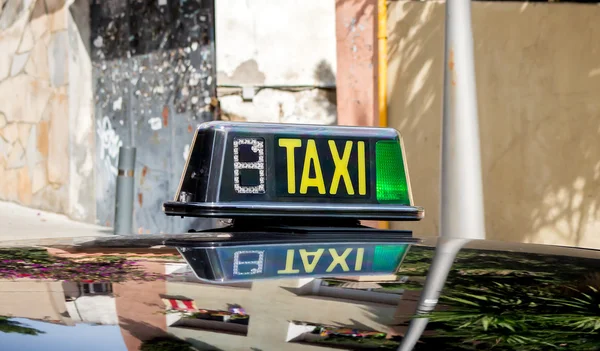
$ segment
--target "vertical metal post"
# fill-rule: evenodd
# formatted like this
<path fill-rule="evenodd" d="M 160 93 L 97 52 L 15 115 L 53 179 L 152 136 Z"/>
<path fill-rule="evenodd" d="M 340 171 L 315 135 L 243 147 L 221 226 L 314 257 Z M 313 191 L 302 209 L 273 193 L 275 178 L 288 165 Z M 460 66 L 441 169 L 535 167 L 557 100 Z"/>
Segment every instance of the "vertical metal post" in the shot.
<path fill-rule="evenodd" d="M 441 218 L 440 237 L 436 250 L 416 312 L 417 315 L 432 311 L 435 307 L 456 255 L 463 246 L 472 239 L 485 239 L 485 232 L 480 148 L 472 32 L 471 23 L 471 0 L 446 0 L 445 63 L 442 148 L 441 195 Z M 428 318 L 415 318 L 411 322 L 398 351 L 412 350 L 426 328 L 428 322 Z"/>
<path fill-rule="evenodd" d="M 441 236 L 477 239 L 485 239 L 484 213 L 477 103 L 471 20 L 471 0 L 451 0 L 446 2 L 445 72 L 444 85 L 443 126 L 442 141 L 441 202 Z"/>
<path fill-rule="evenodd" d="M 134 192 L 134 174 L 136 154 L 136 147 L 120 147 L 119 153 L 118 170 L 116 189 L 115 216 L 114 234 L 119 235 L 128 235 L 133 233 L 133 214 Z"/>

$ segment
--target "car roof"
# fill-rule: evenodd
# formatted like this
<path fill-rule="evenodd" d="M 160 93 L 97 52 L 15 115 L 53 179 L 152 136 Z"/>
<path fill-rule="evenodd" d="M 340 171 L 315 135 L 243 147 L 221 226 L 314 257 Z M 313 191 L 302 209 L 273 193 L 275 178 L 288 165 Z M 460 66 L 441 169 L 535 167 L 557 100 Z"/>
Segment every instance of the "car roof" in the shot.
<path fill-rule="evenodd" d="M 169 345 L 210 350 L 398 349 L 408 331 L 412 319 L 430 317 L 426 330 L 418 336 L 417 349 L 485 349 L 492 346 L 515 350 L 571 346 L 575 349 L 598 346 L 597 326 L 600 277 L 600 256 L 599 251 L 565 247 L 486 241 L 462 241 L 447 272 L 440 298 L 429 315 L 416 315 L 435 254 L 439 256 L 448 243 L 436 238 L 427 238 L 411 246 L 396 275 L 382 276 L 279 279 L 217 284 L 198 280 L 164 235 L 150 235 L 134 239 L 125 237 L 71 238 L 5 242 L 0 250 L 0 342 L 10 349 L 66 349 L 95 345 L 98 349 L 125 350 L 152 350 Z"/>

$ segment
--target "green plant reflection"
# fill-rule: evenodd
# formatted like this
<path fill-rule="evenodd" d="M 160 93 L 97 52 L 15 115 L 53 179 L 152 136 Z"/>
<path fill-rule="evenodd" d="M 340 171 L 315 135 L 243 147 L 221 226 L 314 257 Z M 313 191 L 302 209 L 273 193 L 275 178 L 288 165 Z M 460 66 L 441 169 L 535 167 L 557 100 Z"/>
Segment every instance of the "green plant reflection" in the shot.
<path fill-rule="evenodd" d="M 596 260 L 574 257 L 491 251 L 462 250 L 458 255 L 449 275 L 437 309 L 424 317 L 430 318 L 430 323 L 417 349 L 459 350 L 593 350 L 600 349 L 600 285 L 599 264 Z M 414 247 L 405 260 L 399 275 L 412 277 L 426 275 L 434 252 L 431 248 Z"/>
<path fill-rule="evenodd" d="M 158 337 L 150 340 L 144 341 L 140 347 L 139 351 L 190 351 L 194 350 L 191 344 L 185 341 L 170 336 L 168 337 Z"/>
<path fill-rule="evenodd" d="M 16 333 L 28 335 L 34 335 L 44 334 L 45 332 L 34 328 L 28 327 L 24 324 L 17 321 L 11 320 L 6 316 L 0 316 L 0 332 L 5 333 Z"/>

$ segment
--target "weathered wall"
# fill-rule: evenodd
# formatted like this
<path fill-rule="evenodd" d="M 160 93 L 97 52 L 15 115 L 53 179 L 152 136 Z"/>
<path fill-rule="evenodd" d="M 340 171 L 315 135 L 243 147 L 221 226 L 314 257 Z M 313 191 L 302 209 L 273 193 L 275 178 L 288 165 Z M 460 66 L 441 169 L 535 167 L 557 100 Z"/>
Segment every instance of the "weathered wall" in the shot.
<path fill-rule="evenodd" d="M 377 13 L 377 0 L 335 0 L 336 19 L 335 17 L 337 65 L 339 73 L 336 78 L 337 88 L 337 125 L 348 125 L 379 126 L 378 105 L 378 83 L 377 76 L 378 72 L 377 31 L 378 26 Z M 364 225 L 374 227 L 383 227 L 384 222 L 376 221 L 360 221 Z"/>
<path fill-rule="evenodd" d="M 212 1 L 162 2 L 75 0 L 9 0 L 0 13 L 0 150 L 0 199 L 18 202 L 24 205 L 66 214 L 75 219 L 113 226 L 116 172 L 119 145 L 138 146 L 134 224 L 136 232 L 178 232 L 210 225 L 210 221 L 174 218 L 162 215 L 162 203 L 171 198 L 175 192 L 194 131 L 198 124 L 214 118 L 215 94 L 214 18 Z"/>
<path fill-rule="evenodd" d="M 339 88 L 337 92 L 337 99 L 338 125 L 359 125 L 378 126 L 377 96 L 377 0 L 336 0 L 336 42 L 338 66 L 337 84 Z"/>
<path fill-rule="evenodd" d="M 214 119 L 213 110 L 215 105 L 215 67 L 214 63 L 213 2 L 204 0 L 152 2 L 140 1 L 96 1 L 91 2 L 90 53 L 92 61 L 92 77 L 94 85 L 96 150 L 95 156 L 97 217 L 100 224 L 110 226 L 114 223 L 116 181 L 119 146 L 134 145 L 137 149 L 135 172 L 134 226 L 136 234 L 182 232 L 192 228 L 199 229 L 210 225 L 210 221 L 167 217 L 162 211 L 162 204 L 174 197 L 194 133 L 199 123 Z"/>
<path fill-rule="evenodd" d="M 473 2 L 472 7 L 482 158 L 487 237 L 491 239 L 593 247 L 600 247 L 600 206 L 598 194 L 600 190 L 600 118 L 600 101 L 597 96 L 600 86 L 600 42 L 594 40 L 600 33 L 600 7 L 596 5 L 570 4 L 495 3 Z M 426 207 L 426 218 L 420 223 L 393 225 L 397 228 L 412 228 L 418 236 L 437 235 L 439 219 L 440 132 L 442 111 L 444 3 L 436 1 L 416 2 L 394 1 L 389 3 L 389 110 L 391 125 L 402 132 L 405 142 L 415 203 Z"/>
<path fill-rule="evenodd" d="M 0 16 L 0 90 L 0 200 L 9 200 L 33 207 L 70 214 L 77 203 L 69 198 L 70 169 L 78 167 L 76 163 L 70 164 L 69 105 L 68 91 L 69 81 L 67 57 L 69 48 L 67 28 L 68 14 L 64 0 L 44 0 L 30 1 L 8 0 Z"/>
<path fill-rule="evenodd" d="M 336 122 L 336 99 L 335 92 L 336 52 L 335 7 L 333 1 L 310 0 L 304 1 L 272 1 L 268 0 L 250 1 L 224 0 L 216 2 L 216 32 L 217 82 L 221 87 L 219 91 L 223 119 L 269 122 L 330 124 Z M 243 101 L 241 94 L 241 85 L 255 86 L 257 91 L 253 101 Z M 290 86 L 306 86 L 302 88 L 290 90 Z M 325 87 L 321 89 L 312 88 L 315 86 Z M 276 89 L 271 86 L 283 86 Z"/>
<path fill-rule="evenodd" d="M 69 84 L 68 88 L 69 142 L 70 146 L 69 169 L 69 208 L 68 213 L 71 218 L 92 223 L 96 222 L 96 202 L 94 198 L 94 189 L 96 185 L 94 169 L 95 158 L 94 107 L 91 58 L 89 54 L 90 38 L 89 17 L 90 0 L 68 0 L 69 7 L 67 28 L 68 32 L 68 56 L 67 60 Z"/>

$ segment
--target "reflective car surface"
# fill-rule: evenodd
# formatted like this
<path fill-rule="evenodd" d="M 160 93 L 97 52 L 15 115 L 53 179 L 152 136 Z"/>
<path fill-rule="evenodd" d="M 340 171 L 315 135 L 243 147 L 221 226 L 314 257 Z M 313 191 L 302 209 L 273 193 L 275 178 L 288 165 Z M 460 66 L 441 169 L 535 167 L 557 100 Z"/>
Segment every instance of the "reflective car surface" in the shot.
<path fill-rule="evenodd" d="M 417 330 L 416 350 L 595 350 L 600 346 L 600 255 L 597 251 L 549 246 L 512 244 L 496 242 L 462 241 L 457 243 L 425 240 L 411 245 L 396 274 L 369 276 L 278 279 L 215 283 L 199 280 L 173 244 L 178 237 L 150 236 L 132 239 L 116 237 L 69 239 L 5 243 L 0 250 L 0 344 L 3 350 L 314 350 L 336 349 L 359 350 L 397 350 Z M 443 279 L 444 287 L 438 300 L 419 300 L 424 293 L 426 279 Z M 452 264 L 430 267 L 435 254 Z M 423 333 L 410 322 L 429 320 Z M 432 312 L 424 311 L 422 303 L 432 308 Z"/>

